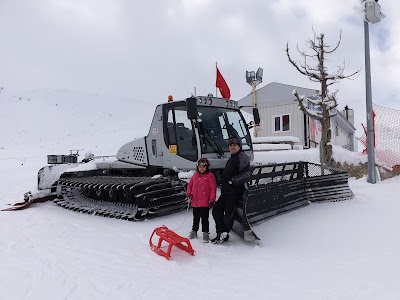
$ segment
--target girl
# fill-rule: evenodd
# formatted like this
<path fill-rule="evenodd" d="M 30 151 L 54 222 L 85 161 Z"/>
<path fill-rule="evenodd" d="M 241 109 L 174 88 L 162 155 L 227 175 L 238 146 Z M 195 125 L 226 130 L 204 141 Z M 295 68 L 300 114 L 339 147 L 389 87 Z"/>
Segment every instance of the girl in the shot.
<path fill-rule="evenodd" d="M 187 192 L 186 194 L 193 208 L 193 222 L 192 231 L 190 232 L 189 239 L 197 238 L 197 232 L 199 228 L 200 218 L 202 222 L 203 242 L 209 242 L 209 210 L 215 203 L 217 186 L 215 176 L 209 171 L 210 164 L 207 158 L 201 158 L 197 163 L 197 172 L 192 177 L 189 182 Z"/>

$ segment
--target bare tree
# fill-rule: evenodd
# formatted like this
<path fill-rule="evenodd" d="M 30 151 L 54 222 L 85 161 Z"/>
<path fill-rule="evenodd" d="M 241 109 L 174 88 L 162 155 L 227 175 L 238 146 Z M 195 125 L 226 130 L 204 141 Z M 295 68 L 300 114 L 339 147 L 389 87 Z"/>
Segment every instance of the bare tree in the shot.
<path fill-rule="evenodd" d="M 336 115 L 337 99 L 336 97 L 337 91 L 330 93 L 328 87 L 342 79 L 352 79 L 360 70 L 348 75 L 344 75 L 344 71 L 346 66 L 345 62 L 337 67 L 336 73 L 329 73 L 326 66 L 326 55 L 331 54 L 337 50 L 341 41 L 341 31 L 340 33 L 339 40 L 333 49 L 325 43 L 325 35 L 322 33 L 318 35 L 313 29 L 314 35 L 313 39 L 308 38 L 305 45 L 311 50 L 310 54 L 305 51 L 301 51 L 297 45 L 298 51 L 303 58 L 303 62 L 293 60 L 290 55 L 289 50 L 289 45 L 287 42 L 286 52 L 289 62 L 295 67 L 297 71 L 306 76 L 313 82 L 319 82 L 321 86 L 317 99 L 306 98 L 308 103 L 304 104 L 304 96 L 299 96 L 296 90 L 293 91 L 293 95 L 298 102 L 299 108 L 308 116 L 313 119 L 320 121 L 322 129 L 322 135 L 320 144 L 321 164 L 330 165 L 332 158 L 331 133 L 331 125 L 330 118 Z M 310 59 L 317 63 L 313 66 L 309 64 Z M 312 108 L 307 108 L 309 102 Z"/>

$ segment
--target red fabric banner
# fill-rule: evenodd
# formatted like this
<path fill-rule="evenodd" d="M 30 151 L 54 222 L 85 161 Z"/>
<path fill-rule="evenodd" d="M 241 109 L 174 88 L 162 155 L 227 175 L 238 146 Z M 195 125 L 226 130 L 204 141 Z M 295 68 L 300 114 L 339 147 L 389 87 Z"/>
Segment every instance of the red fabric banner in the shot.
<path fill-rule="evenodd" d="M 230 99 L 230 90 L 224 78 L 217 67 L 216 68 L 217 73 L 216 78 L 216 86 L 219 90 L 222 97 L 228 99 Z"/>

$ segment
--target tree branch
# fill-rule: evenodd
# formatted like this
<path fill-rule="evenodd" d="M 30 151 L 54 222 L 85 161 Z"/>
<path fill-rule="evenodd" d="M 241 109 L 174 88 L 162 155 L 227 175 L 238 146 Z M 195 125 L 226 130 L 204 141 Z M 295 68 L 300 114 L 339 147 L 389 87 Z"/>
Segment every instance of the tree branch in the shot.
<path fill-rule="evenodd" d="M 306 107 L 304 105 L 303 101 L 304 97 L 300 97 L 298 94 L 297 90 L 294 89 L 292 93 L 295 98 L 295 101 L 299 101 L 298 102 L 300 110 L 304 112 L 307 116 L 313 119 L 315 119 L 321 121 L 323 120 L 323 118 L 322 116 L 320 117 L 316 115 L 310 113 Z"/>
<path fill-rule="evenodd" d="M 325 52 L 329 54 L 335 52 L 338 48 L 341 42 L 342 34 L 342 30 L 340 30 L 339 40 L 337 44 L 334 49 L 330 50 L 331 51 L 327 51 Z"/>

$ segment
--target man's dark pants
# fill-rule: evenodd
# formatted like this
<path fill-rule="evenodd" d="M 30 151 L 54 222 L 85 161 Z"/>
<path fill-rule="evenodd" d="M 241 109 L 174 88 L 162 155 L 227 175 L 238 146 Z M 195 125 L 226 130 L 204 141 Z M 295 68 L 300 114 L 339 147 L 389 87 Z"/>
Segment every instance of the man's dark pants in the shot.
<path fill-rule="evenodd" d="M 234 216 L 237 206 L 239 202 L 242 198 L 243 192 L 239 192 L 237 193 L 225 193 L 220 196 L 213 209 L 212 214 L 216 224 L 216 230 L 218 234 L 225 232 L 229 232 L 232 228 L 234 220 Z"/>

